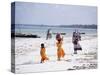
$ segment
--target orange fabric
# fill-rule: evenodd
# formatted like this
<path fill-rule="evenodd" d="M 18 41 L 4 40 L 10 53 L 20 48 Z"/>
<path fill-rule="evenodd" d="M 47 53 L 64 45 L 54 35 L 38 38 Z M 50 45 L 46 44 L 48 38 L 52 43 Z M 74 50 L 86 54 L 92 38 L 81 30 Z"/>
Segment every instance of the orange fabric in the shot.
<path fill-rule="evenodd" d="M 48 60 L 48 59 L 45 53 L 45 48 L 41 48 L 40 55 L 41 53 L 41 62 L 44 62 L 44 60 Z"/>
<path fill-rule="evenodd" d="M 57 54 L 58 58 L 64 57 L 65 54 L 63 49 L 59 49 L 61 50 L 57 50 Z"/>
<path fill-rule="evenodd" d="M 58 46 L 57 53 L 58 58 L 64 57 L 65 53 L 62 47 L 62 42 L 60 42 L 58 43 L 57 41 L 57 48 Z"/>

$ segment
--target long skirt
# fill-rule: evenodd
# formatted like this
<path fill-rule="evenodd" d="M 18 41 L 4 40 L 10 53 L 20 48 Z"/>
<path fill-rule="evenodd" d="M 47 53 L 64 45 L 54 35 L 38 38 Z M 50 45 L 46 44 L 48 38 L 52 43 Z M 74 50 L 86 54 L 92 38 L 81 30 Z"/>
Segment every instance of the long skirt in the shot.
<path fill-rule="evenodd" d="M 65 53 L 62 47 L 60 50 L 57 50 L 57 54 L 58 58 L 64 57 L 65 55 Z"/>
<path fill-rule="evenodd" d="M 75 44 L 74 45 L 74 50 L 82 50 L 82 48 L 79 43 Z"/>

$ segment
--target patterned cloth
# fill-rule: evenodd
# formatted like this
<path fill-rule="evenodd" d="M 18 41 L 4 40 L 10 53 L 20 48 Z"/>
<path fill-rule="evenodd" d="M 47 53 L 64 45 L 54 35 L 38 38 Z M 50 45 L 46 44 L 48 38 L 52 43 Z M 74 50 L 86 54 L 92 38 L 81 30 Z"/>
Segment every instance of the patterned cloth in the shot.
<path fill-rule="evenodd" d="M 72 41 L 74 45 L 74 50 L 82 50 L 82 48 L 79 43 L 79 42 L 81 39 L 80 33 L 76 32 L 78 33 L 74 32 L 73 33 Z"/>

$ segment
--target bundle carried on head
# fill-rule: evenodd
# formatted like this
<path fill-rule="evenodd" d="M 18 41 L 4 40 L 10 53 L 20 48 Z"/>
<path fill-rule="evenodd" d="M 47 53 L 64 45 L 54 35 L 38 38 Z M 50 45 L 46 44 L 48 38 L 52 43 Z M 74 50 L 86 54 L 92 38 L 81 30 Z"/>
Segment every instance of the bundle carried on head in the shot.
<path fill-rule="evenodd" d="M 57 33 L 56 38 L 57 42 L 58 41 L 64 40 L 63 39 L 60 33 Z"/>

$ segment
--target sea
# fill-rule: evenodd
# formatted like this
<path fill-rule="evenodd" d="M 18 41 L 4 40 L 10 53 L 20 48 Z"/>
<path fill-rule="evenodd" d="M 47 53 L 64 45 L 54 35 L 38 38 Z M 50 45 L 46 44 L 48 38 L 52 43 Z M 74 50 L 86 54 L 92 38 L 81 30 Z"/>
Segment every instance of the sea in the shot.
<path fill-rule="evenodd" d="M 45 38 L 47 34 L 48 29 L 50 29 L 50 33 L 52 33 L 52 37 L 55 37 L 56 33 L 62 33 L 66 34 L 62 36 L 67 37 L 73 36 L 72 35 L 75 30 L 76 30 L 81 33 L 86 33 L 81 35 L 84 36 L 84 35 L 89 36 L 97 36 L 97 29 L 92 29 L 94 28 L 90 29 L 92 28 L 73 28 L 67 27 L 63 27 L 59 26 L 61 27 L 57 26 L 51 26 L 37 25 L 27 25 L 21 24 L 23 25 L 15 24 L 15 33 L 25 34 L 32 35 L 30 34 L 40 36 L 41 38 Z M 13 28 L 12 31 L 13 33 Z"/>

